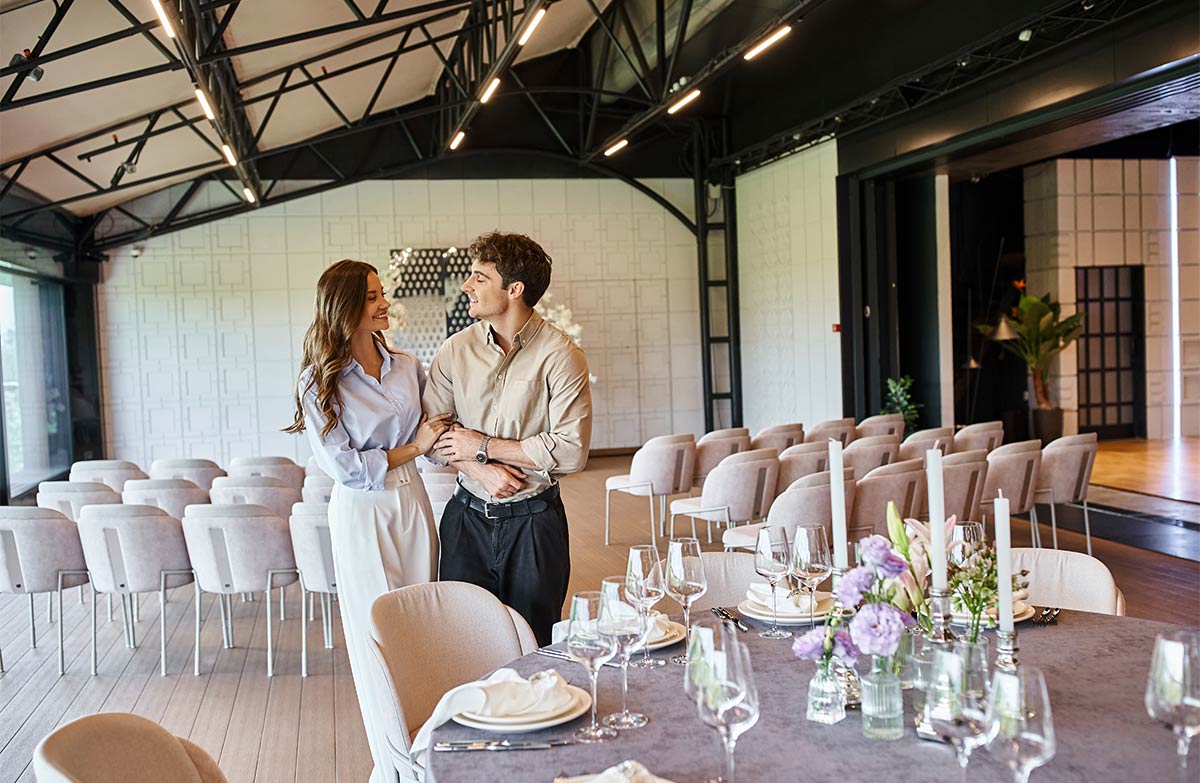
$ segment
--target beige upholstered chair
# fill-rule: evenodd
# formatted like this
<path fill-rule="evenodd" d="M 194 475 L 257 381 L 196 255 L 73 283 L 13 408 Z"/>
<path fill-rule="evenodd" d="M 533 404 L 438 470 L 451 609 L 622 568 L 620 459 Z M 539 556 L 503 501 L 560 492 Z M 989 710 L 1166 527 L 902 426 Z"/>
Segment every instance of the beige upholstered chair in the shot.
<path fill-rule="evenodd" d="M 300 489 L 289 486 L 280 478 L 265 476 L 231 476 L 215 478 L 209 494 L 213 504 L 251 504 L 265 507 L 281 519 L 287 519 L 294 503 L 303 501 Z"/>
<path fill-rule="evenodd" d="M 855 438 L 843 451 L 843 466 L 854 468 L 856 478 L 862 478 L 875 468 L 898 461 L 900 435 L 882 435 Z"/>
<path fill-rule="evenodd" d="M 853 418 L 840 418 L 821 422 L 816 425 L 806 432 L 805 438 L 806 442 L 825 442 L 830 439 L 840 440 L 845 447 L 857 437 L 856 425 Z"/>
<path fill-rule="evenodd" d="M 57 729 L 39 743 L 33 755 L 33 770 L 38 783 L 189 783 L 229 783 L 216 762 L 201 748 L 188 740 L 174 736 L 154 722 L 138 715 L 122 713 L 102 713 L 82 717 Z"/>
<path fill-rule="evenodd" d="M 655 437 L 646 442 L 633 456 L 629 474 L 607 476 L 605 484 L 605 545 L 609 545 L 610 533 L 611 493 L 616 491 L 649 498 L 651 543 L 656 545 L 655 498 L 659 501 L 658 527 L 665 524 L 666 501 L 669 496 L 688 493 L 692 487 L 697 449 L 694 435 L 690 433 Z"/>
<path fill-rule="evenodd" d="M 133 598 L 140 593 L 157 592 L 159 597 L 160 657 L 161 675 L 166 675 L 166 630 L 165 615 L 166 589 L 192 583 L 193 575 L 181 523 L 159 507 L 150 505 L 92 505 L 84 508 L 78 523 L 78 533 L 95 593 L 118 594 L 121 600 L 127 647 L 137 647 Z M 96 626 L 93 620 L 91 643 L 92 675 L 97 673 Z M 92 610 L 94 616 L 95 602 L 93 597 Z"/>
<path fill-rule="evenodd" d="M 707 476 L 700 496 L 677 499 L 670 504 L 670 534 L 674 538 L 674 523 L 677 516 L 692 517 L 693 536 L 696 518 L 706 520 L 711 544 L 711 522 L 725 523 L 727 528 L 743 522 L 752 523 L 765 519 L 774 498 L 779 466 L 778 454 L 773 448 L 731 454 Z"/>
<path fill-rule="evenodd" d="M 798 443 L 781 452 L 779 475 L 777 483 L 777 494 L 784 492 L 797 480 L 803 477 L 826 470 L 828 459 L 828 442 L 822 441 Z"/>
<path fill-rule="evenodd" d="M 324 646 L 327 650 L 333 648 L 332 619 L 332 597 L 337 591 L 328 516 L 328 503 L 301 502 L 294 505 L 289 522 L 289 530 L 294 554 L 301 585 L 302 609 L 308 603 L 308 621 L 312 619 L 312 603 L 314 594 L 320 598 Z M 307 622 L 302 633 L 302 676 L 308 677 Z"/>
<path fill-rule="evenodd" d="M 926 451 L 937 448 L 942 451 L 943 457 L 954 452 L 954 433 L 953 428 L 947 427 L 945 428 L 935 428 L 916 431 L 910 435 L 900 444 L 899 455 L 899 460 L 924 459 Z"/>
<path fill-rule="evenodd" d="M 765 522 L 732 528 L 723 533 L 722 542 L 727 551 L 735 548 L 752 549 L 756 546 L 758 531 L 766 525 L 780 526 L 788 530 L 788 541 L 792 539 L 794 530 L 801 525 L 820 523 L 825 526 L 829 542 L 832 547 L 832 525 L 830 475 L 828 470 L 803 476 L 775 498 Z M 856 483 L 853 478 L 853 468 L 844 468 L 845 507 L 849 516 L 853 506 Z"/>
<path fill-rule="evenodd" d="M 979 521 L 980 503 L 986 481 L 988 465 L 986 452 L 981 449 L 964 452 L 959 452 L 946 456 L 943 460 L 944 509 L 947 517 L 954 514 L 959 521 Z M 925 510 L 924 518 L 928 517 L 926 496 L 924 504 Z"/>
<path fill-rule="evenodd" d="M 160 459 L 153 462 L 149 471 L 151 479 L 182 479 L 191 481 L 202 489 L 206 490 L 210 489 L 214 478 L 227 475 L 215 462 L 205 459 Z"/>
<path fill-rule="evenodd" d="M 86 460 L 73 463 L 69 476 L 69 481 L 92 482 L 104 483 L 117 492 L 121 492 L 126 481 L 130 479 L 147 479 L 147 475 L 134 463 L 126 460 Z"/>
<path fill-rule="evenodd" d="M 1085 538 L 1088 555 L 1092 554 L 1089 511 L 1087 503 L 1087 491 L 1097 452 L 1097 436 L 1095 432 L 1058 438 L 1045 446 L 1039 471 L 1035 499 L 1049 503 L 1051 516 L 1053 548 L 1057 549 L 1056 503 L 1081 503 L 1084 511 Z"/>
<path fill-rule="evenodd" d="M 848 530 L 866 533 L 867 529 L 887 537 L 886 514 L 888 501 L 895 501 L 902 518 L 914 517 L 924 491 L 925 476 L 921 460 L 909 460 L 878 467 L 857 481 L 853 509 L 847 508 Z M 852 532 L 851 539 L 856 541 L 860 536 Z"/>
<path fill-rule="evenodd" d="M 705 434 L 696 443 L 696 453 L 694 465 L 693 488 L 702 488 L 705 478 L 719 463 L 729 455 L 750 449 L 750 437 L 747 428 L 726 428 Z"/>
<path fill-rule="evenodd" d="M 371 646 L 380 664 L 392 695 L 399 723 L 407 736 L 387 738 L 396 750 L 405 754 L 396 764 L 406 766 L 408 749 L 419 728 L 428 720 L 441 697 L 450 689 L 482 677 L 514 659 L 537 649 L 537 643 L 525 619 L 482 587 L 460 582 L 437 582 L 404 587 L 381 595 L 372 606 Z"/>
<path fill-rule="evenodd" d="M 304 469 L 306 477 L 316 475 L 326 475 L 319 465 L 315 456 L 309 456 L 306 461 Z"/>
<path fill-rule="evenodd" d="M 1028 515 L 1030 519 L 1032 540 L 1035 547 L 1041 546 L 1035 503 L 1035 491 L 1040 469 L 1042 453 L 1040 440 L 1029 440 L 997 447 L 987 455 L 988 467 L 983 496 L 980 504 L 982 520 L 993 515 L 994 501 L 1000 492 L 1010 500 L 1010 514 L 1022 516 Z"/>
<path fill-rule="evenodd" d="M 55 510 L 72 520 L 77 519 L 80 511 L 84 506 L 94 504 L 121 504 L 121 494 L 102 482 L 66 481 L 46 481 L 39 484 L 37 496 L 37 506 Z"/>
<path fill-rule="evenodd" d="M 1113 615 L 1125 615 L 1125 598 L 1117 587 L 1110 571 L 1100 560 L 1082 553 L 1040 548 L 1012 548 L 1014 570 L 1027 570 L 1029 582 L 1029 603 L 1041 607 L 1051 607 Z"/>
<path fill-rule="evenodd" d="M 231 460 L 227 473 L 231 477 L 251 477 L 264 476 L 280 479 L 286 485 L 299 492 L 303 486 L 305 474 L 305 469 L 286 457 L 238 457 Z"/>
<path fill-rule="evenodd" d="M 209 503 L 208 491 L 185 479 L 131 479 L 126 482 L 122 495 L 123 503 L 131 505 L 146 505 L 158 507 L 171 517 L 177 520 L 182 518 L 185 509 L 188 505 Z"/>
<path fill-rule="evenodd" d="M 738 551 L 702 552 L 700 556 L 707 583 L 706 592 L 691 605 L 691 616 L 694 622 L 712 607 L 735 607 L 744 600 L 749 584 L 753 581 L 763 581 L 756 573 L 753 553 Z M 682 609 L 674 600 L 668 597 L 655 608 L 659 611 L 670 614 L 681 613 Z M 665 559 L 660 561 L 660 567 L 666 574 L 667 564 Z"/>
<path fill-rule="evenodd" d="M 794 423 L 770 426 L 762 430 L 751 439 L 750 449 L 774 448 L 781 453 L 797 444 L 803 444 L 805 440 L 805 435 L 802 423 Z"/>
<path fill-rule="evenodd" d="M 887 435 L 893 435 L 903 439 L 905 426 L 904 415 L 897 413 L 870 416 L 858 424 L 856 428 L 856 438 L 863 438 Z"/>
<path fill-rule="evenodd" d="M 1002 421 L 991 421 L 968 425 L 957 431 L 954 436 L 954 451 L 965 451 L 983 449 L 989 452 L 1003 443 L 1004 431 Z"/>
<path fill-rule="evenodd" d="M 303 502 L 308 503 L 329 503 L 335 482 L 333 479 L 324 475 L 307 475 L 304 479 L 301 493 Z"/>

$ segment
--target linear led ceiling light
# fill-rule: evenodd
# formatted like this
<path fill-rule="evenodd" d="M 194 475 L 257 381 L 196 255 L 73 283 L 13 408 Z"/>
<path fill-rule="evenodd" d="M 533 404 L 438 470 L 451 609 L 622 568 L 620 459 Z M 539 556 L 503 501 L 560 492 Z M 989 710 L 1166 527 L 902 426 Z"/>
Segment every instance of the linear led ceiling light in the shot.
<path fill-rule="evenodd" d="M 252 204 L 256 203 L 256 198 L 254 192 L 248 187 L 243 187 L 243 193 L 245 198 L 248 203 Z"/>
<path fill-rule="evenodd" d="M 700 96 L 700 89 L 693 89 L 677 101 L 667 109 L 667 113 L 673 115 Z"/>
<path fill-rule="evenodd" d="M 497 77 L 491 81 L 483 93 L 480 98 L 480 102 L 484 104 L 488 103 L 488 102 L 500 84 L 500 79 Z"/>
<path fill-rule="evenodd" d="M 211 106 L 202 88 L 196 87 L 195 94 L 200 105 L 207 119 L 211 121 L 215 120 L 215 115 Z"/>
<path fill-rule="evenodd" d="M 1180 277 L 1178 205 L 1179 201 L 1177 159 L 1171 156 L 1168 161 L 1169 187 L 1169 214 L 1171 325 L 1171 343 L 1172 365 L 1171 372 L 1172 394 L 1172 438 L 1179 439 L 1182 435 L 1182 386 L 1180 308 L 1181 300 Z"/>
<path fill-rule="evenodd" d="M 792 29 L 790 25 L 784 25 L 757 44 L 744 54 L 744 60 L 748 61 L 753 59 L 766 49 L 790 33 Z"/>
<path fill-rule="evenodd" d="M 459 130 L 453 138 L 449 145 L 449 150 L 456 150 L 461 144 L 465 137 L 465 131 Z"/>
<path fill-rule="evenodd" d="M 518 46 L 525 46 L 535 29 L 539 25 L 546 13 L 546 8 L 539 8 L 528 24 L 518 40 Z"/>
<path fill-rule="evenodd" d="M 154 9 L 168 37 L 172 39 L 176 37 L 172 26 L 159 0 L 151 0 Z"/>
<path fill-rule="evenodd" d="M 237 160 L 232 150 L 228 144 L 222 144 L 222 151 L 229 164 L 232 166 L 237 166 Z"/>
<path fill-rule="evenodd" d="M 605 157 L 611 156 L 628 146 L 628 139 L 623 138 L 610 146 L 604 152 Z"/>

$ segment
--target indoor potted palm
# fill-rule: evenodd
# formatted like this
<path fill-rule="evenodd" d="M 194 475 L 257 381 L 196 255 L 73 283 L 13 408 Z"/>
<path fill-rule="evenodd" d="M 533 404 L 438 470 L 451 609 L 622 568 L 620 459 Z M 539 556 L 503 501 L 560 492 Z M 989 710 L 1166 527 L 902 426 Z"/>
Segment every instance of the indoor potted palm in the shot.
<path fill-rule="evenodd" d="M 1002 317 L 999 325 L 982 324 L 977 327 L 985 336 L 995 339 L 1005 348 L 1018 356 L 1026 363 L 1032 382 L 1035 399 L 1032 411 L 1036 436 L 1047 442 L 1061 436 L 1063 427 L 1063 411 L 1050 400 L 1048 375 L 1052 359 L 1081 334 L 1083 315 L 1079 312 L 1061 319 L 1061 307 L 1048 293 L 1040 298 L 1023 294 L 1011 318 Z M 1005 323 L 1011 328 L 1011 334 L 1006 334 Z"/>

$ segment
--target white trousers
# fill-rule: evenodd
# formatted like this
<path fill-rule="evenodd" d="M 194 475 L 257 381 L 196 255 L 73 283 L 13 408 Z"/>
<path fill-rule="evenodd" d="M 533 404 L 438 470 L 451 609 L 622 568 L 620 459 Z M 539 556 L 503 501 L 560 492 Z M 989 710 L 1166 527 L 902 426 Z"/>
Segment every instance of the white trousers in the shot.
<path fill-rule="evenodd" d="M 411 462 L 388 472 L 384 491 L 355 490 L 338 484 L 333 488 L 329 506 L 330 530 L 340 612 L 351 670 L 375 767 L 370 783 L 395 783 L 399 774 L 408 779 L 408 770 L 400 770 L 388 747 L 407 748 L 407 734 L 403 729 L 385 675 L 370 645 L 372 603 L 382 594 L 401 587 L 436 580 L 438 563 L 438 536 L 424 484 Z"/>

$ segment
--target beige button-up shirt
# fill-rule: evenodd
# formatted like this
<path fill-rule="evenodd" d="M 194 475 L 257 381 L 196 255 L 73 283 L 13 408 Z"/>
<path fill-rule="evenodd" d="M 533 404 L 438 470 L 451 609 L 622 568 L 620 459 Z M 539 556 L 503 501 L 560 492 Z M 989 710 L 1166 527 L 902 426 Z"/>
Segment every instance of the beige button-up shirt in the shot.
<path fill-rule="evenodd" d="M 489 497 L 483 486 L 461 472 L 459 478 L 466 490 L 488 502 L 514 502 L 545 491 L 558 476 L 582 470 L 587 460 L 591 431 L 591 404 L 589 372 L 585 355 L 568 337 L 535 312 L 515 337 L 508 355 L 500 348 L 489 325 L 481 321 L 450 337 L 440 349 L 429 370 L 422 403 L 429 416 L 450 412 L 464 426 L 497 438 L 517 440 L 536 470 L 522 468 L 527 475 L 525 488 L 502 501 Z"/>

